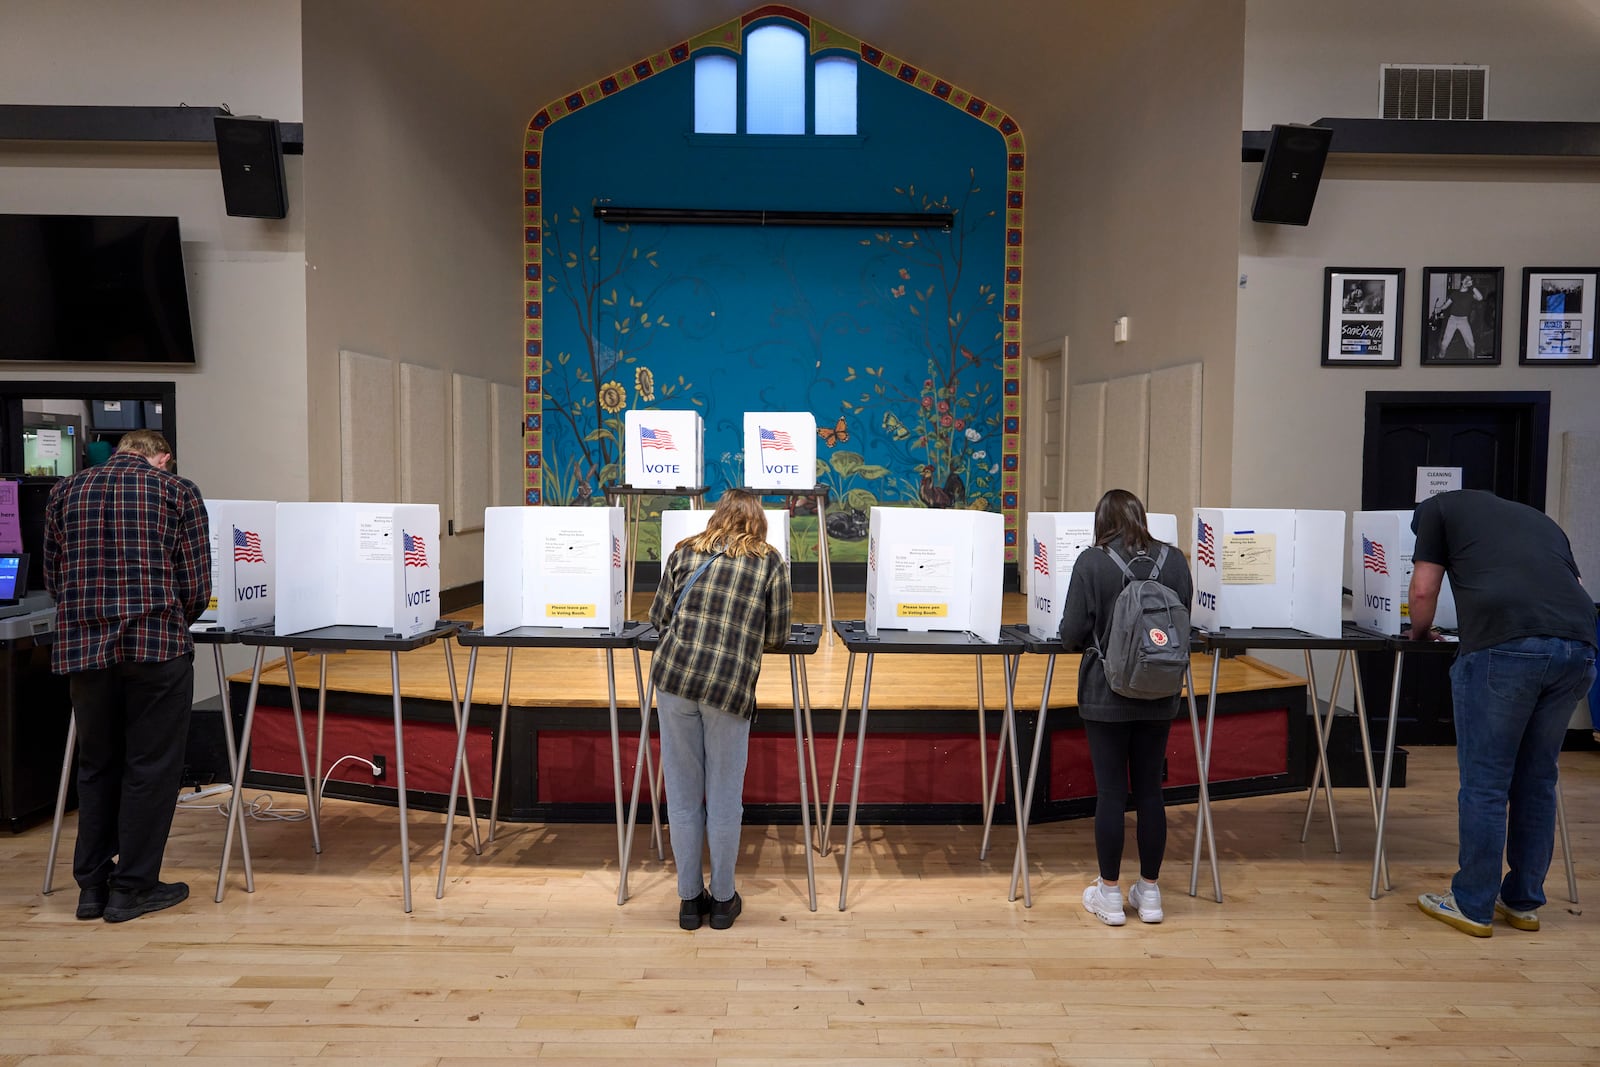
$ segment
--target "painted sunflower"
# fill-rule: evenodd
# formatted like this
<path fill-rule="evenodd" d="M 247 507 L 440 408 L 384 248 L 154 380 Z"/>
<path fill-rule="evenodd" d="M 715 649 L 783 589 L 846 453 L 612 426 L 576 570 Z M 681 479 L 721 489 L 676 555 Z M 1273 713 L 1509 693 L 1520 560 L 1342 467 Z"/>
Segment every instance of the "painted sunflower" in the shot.
<path fill-rule="evenodd" d="M 606 381 L 600 385 L 598 397 L 599 403 L 603 410 L 609 413 L 615 413 L 622 410 L 627 405 L 627 396 L 625 388 L 621 383 L 614 381 Z"/>
<path fill-rule="evenodd" d="M 649 402 L 655 399 L 653 374 L 649 368 L 641 366 L 635 369 L 635 383 L 637 399 L 641 402 Z"/>

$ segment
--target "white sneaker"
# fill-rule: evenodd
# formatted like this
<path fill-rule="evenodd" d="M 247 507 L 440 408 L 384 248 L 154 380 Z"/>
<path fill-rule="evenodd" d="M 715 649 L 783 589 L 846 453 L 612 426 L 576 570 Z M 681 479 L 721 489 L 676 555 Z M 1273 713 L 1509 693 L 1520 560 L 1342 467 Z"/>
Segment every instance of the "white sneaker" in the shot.
<path fill-rule="evenodd" d="M 1120 888 L 1107 888 L 1098 878 L 1084 890 L 1083 901 L 1085 909 L 1109 926 L 1122 926 L 1126 920 Z"/>
<path fill-rule="evenodd" d="M 1128 903 L 1138 909 L 1139 918 L 1146 923 L 1159 923 L 1163 921 L 1164 915 L 1162 907 L 1159 885 L 1139 879 L 1131 887 L 1128 896 Z"/>

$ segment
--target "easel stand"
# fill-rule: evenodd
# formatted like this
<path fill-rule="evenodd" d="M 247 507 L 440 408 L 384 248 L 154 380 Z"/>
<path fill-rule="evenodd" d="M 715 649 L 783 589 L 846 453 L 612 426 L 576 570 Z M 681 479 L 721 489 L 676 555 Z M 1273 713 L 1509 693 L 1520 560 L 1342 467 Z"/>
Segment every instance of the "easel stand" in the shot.
<path fill-rule="evenodd" d="M 637 644 L 641 635 L 650 631 L 647 622 L 627 622 L 619 635 L 605 631 L 547 626 L 522 626 L 501 634 L 484 634 L 482 630 L 459 631 L 455 639 L 470 650 L 462 707 L 469 712 L 479 650 L 485 647 L 502 647 L 507 653 L 492 786 L 490 841 L 494 838 L 510 696 L 511 658 L 515 649 L 550 648 L 600 649 L 605 652 L 618 852 L 622 873 L 618 904 L 625 899 L 626 874 L 620 736 L 615 663 L 617 649 L 632 649 L 638 699 L 643 703 L 644 691 Z M 469 717 L 465 712 L 458 717 L 458 740 L 444 827 L 444 843 L 436 892 L 438 900 L 444 896 L 458 790 L 465 774 L 471 815 L 471 786 L 465 756 Z M 474 832 L 474 853 L 481 856 L 482 848 Z M 642 757 L 649 760 L 648 749 Z"/>
<path fill-rule="evenodd" d="M 196 645 L 212 645 L 221 701 L 221 711 L 231 775 L 237 779 L 239 762 L 237 757 L 229 694 L 223 657 L 223 645 L 238 643 L 238 634 L 218 628 L 193 628 L 190 634 Z M 53 891 L 53 877 L 58 851 L 76 744 L 75 712 L 70 718 L 42 890 L 45 896 Z M 240 841 L 247 891 L 253 891 L 253 872 L 247 839 L 241 827 Z M 230 800 L 230 812 L 239 806 L 240 796 L 237 784 Z"/>
<path fill-rule="evenodd" d="M 384 651 L 390 655 L 393 719 L 395 739 L 395 766 L 404 911 L 412 912 L 407 798 L 399 655 L 455 635 L 460 624 L 446 621 L 408 638 L 379 626 L 347 625 L 328 626 L 288 635 L 277 635 L 265 629 L 240 632 L 239 641 L 257 648 L 233 783 L 234 797 L 240 796 L 257 703 L 264 653 L 267 648 L 283 649 L 298 737 L 314 851 L 321 853 L 319 815 L 320 777 L 311 773 L 301 721 L 302 715 L 293 665 L 295 652 L 315 653 L 324 658 L 331 653 L 353 650 Z M 215 901 L 222 902 L 235 830 L 243 827 L 240 803 L 231 805 L 219 872 Z M 464 714 L 458 695 L 451 644 L 447 641 L 444 648 L 454 716 L 459 730 Z M 325 666 L 319 687 L 319 715 L 325 704 Z M 474 835 L 478 832 L 474 812 Z M 247 891 L 254 891 L 247 880 Z"/>

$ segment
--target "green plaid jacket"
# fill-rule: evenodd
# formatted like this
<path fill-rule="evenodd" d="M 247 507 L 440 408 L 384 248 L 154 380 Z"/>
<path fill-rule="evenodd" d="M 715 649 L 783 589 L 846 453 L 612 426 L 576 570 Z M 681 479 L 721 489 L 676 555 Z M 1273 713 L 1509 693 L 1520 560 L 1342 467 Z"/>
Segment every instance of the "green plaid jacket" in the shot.
<path fill-rule="evenodd" d="M 755 713 L 755 691 L 764 649 L 775 649 L 785 644 L 790 630 L 791 594 L 787 565 L 774 549 L 760 557 L 719 556 L 690 588 L 680 611 L 676 608 L 681 589 L 710 554 L 684 548 L 673 550 L 665 565 L 650 613 L 650 621 L 662 637 L 653 657 L 651 675 L 657 689 L 749 718 Z"/>

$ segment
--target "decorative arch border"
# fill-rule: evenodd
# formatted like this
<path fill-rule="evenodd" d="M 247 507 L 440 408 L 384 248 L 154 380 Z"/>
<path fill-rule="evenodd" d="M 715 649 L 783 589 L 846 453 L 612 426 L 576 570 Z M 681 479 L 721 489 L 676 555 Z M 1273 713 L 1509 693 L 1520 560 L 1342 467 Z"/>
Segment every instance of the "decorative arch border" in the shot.
<path fill-rule="evenodd" d="M 523 164 L 524 245 L 524 494 L 527 505 L 542 504 L 543 453 L 542 440 L 543 291 L 542 144 L 545 132 L 554 123 L 595 102 L 642 83 L 659 72 L 689 61 L 695 53 L 707 47 L 741 52 L 744 30 L 754 22 L 775 18 L 787 19 L 807 29 L 812 52 L 847 49 L 869 64 L 997 129 L 1004 136 L 1007 152 L 1007 174 L 1002 323 L 1003 380 L 1002 405 L 1002 513 L 1004 518 L 1006 562 L 1016 562 L 1018 534 L 1023 249 L 1026 154 L 1023 135 L 1015 120 L 993 104 L 899 58 L 786 5 L 767 4 L 600 79 L 547 104 L 530 118 L 525 134 Z"/>

